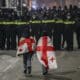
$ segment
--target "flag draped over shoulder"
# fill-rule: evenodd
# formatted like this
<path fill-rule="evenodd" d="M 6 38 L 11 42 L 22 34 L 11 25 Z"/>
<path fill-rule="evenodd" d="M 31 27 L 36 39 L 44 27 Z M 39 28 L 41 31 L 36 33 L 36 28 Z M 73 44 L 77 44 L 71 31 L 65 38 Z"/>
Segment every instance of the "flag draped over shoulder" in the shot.
<path fill-rule="evenodd" d="M 57 68 L 57 64 L 55 54 L 55 50 L 51 40 L 48 36 L 44 36 L 40 38 L 37 45 L 36 51 L 38 59 L 42 65 L 44 65 L 46 68 L 51 69 L 56 69 Z"/>
<path fill-rule="evenodd" d="M 17 55 L 23 54 L 29 52 L 31 52 L 35 50 L 35 42 L 34 38 L 22 38 L 19 42 L 17 51 Z"/>

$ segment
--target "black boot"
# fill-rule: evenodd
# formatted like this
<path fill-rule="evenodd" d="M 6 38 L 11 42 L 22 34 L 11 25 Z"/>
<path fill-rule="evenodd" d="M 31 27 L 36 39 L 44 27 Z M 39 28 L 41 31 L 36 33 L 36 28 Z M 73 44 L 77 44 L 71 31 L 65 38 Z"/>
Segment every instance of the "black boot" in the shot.
<path fill-rule="evenodd" d="M 44 73 L 43 71 L 43 75 L 47 75 L 48 73 L 47 69 Z"/>
<path fill-rule="evenodd" d="M 28 67 L 28 74 L 31 74 L 31 67 Z"/>
<path fill-rule="evenodd" d="M 48 73 L 48 69 L 47 68 L 43 66 L 43 75 L 47 75 Z"/>
<path fill-rule="evenodd" d="M 24 74 L 28 73 L 27 72 L 26 68 L 24 71 Z"/>

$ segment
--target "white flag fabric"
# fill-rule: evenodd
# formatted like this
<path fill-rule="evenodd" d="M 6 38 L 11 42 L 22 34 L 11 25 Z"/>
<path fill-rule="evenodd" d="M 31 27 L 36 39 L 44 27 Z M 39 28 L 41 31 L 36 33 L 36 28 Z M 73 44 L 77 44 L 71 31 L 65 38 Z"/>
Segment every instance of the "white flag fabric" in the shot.
<path fill-rule="evenodd" d="M 17 55 L 20 55 L 25 53 L 30 52 L 35 50 L 35 42 L 34 38 L 30 37 L 32 38 L 25 38 L 20 40 L 17 51 Z"/>
<path fill-rule="evenodd" d="M 51 40 L 48 36 L 44 36 L 40 38 L 37 45 L 36 51 L 39 62 L 47 68 L 50 69 L 57 69 L 57 64 L 55 54 L 55 50 Z"/>

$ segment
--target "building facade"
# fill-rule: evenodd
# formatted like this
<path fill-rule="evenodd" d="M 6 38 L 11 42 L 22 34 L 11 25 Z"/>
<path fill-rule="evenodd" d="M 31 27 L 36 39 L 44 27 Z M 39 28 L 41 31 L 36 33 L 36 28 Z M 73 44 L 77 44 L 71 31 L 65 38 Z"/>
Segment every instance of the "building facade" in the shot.
<path fill-rule="evenodd" d="M 0 7 L 8 7 L 6 8 L 10 7 L 8 8 L 13 7 L 15 7 L 19 4 L 23 5 L 20 3 L 24 2 L 28 8 L 31 8 L 32 6 L 32 2 L 35 1 L 37 2 L 37 5 L 41 6 L 39 7 L 45 6 L 49 7 L 56 6 L 60 6 L 61 5 L 63 7 L 65 5 L 69 6 L 70 4 L 80 6 L 80 0 L 0 0 Z"/>

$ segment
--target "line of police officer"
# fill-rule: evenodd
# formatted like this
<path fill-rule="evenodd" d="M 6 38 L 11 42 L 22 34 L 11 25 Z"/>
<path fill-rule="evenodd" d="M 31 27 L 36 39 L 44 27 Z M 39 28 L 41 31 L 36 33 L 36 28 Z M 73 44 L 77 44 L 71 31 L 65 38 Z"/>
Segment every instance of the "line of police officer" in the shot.
<path fill-rule="evenodd" d="M 49 9 L 45 8 L 44 9 L 40 8 L 36 10 L 34 10 L 32 9 L 31 11 L 25 10 L 23 14 L 24 15 L 17 15 L 17 13 L 13 11 L 9 12 L 11 13 L 5 14 L 3 14 L 4 13 L 0 12 L 0 21 L 5 21 L 3 20 L 9 21 L 16 21 L 14 20 L 23 21 L 27 21 L 25 22 L 29 21 L 29 24 L 18 25 L 12 24 L 6 25 L 0 24 L 0 49 L 16 49 L 16 46 L 25 28 L 26 29 L 31 31 L 31 35 L 35 37 L 38 42 L 38 40 L 41 35 L 43 31 L 46 31 L 48 36 L 53 39 L 53 43 L 56 49 L 57 50 L 61 50 L 61 49 L 64 45 L 65 41 L 67 45 L 66 49 L 69 50 L 73 50 L 73 33 L 75 32 L 77 36 L 78 48 L 80 48 L 80 8 L 79 8 L 76 6 L 69 5 L 71 6 L 68 8 L 65 6 L 63 10 L 59 5 L 59 9 L 58 7 L 57 9 L 55 5 L 52 9 L 50 7 Z M 38 23 L 34 22 L 34 23 L 30 21 L 36 21 L 34 20 L 39 21 Z M 6 16 L 8 15 L 8 16 L 7 20 L 5 19 L 4 15 Z M 1 14 L 2 15 L 4 16 L 2 18 Z M 52 20 L 52 22 L 50 21 L 48 20 Z"/>

